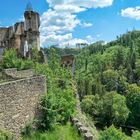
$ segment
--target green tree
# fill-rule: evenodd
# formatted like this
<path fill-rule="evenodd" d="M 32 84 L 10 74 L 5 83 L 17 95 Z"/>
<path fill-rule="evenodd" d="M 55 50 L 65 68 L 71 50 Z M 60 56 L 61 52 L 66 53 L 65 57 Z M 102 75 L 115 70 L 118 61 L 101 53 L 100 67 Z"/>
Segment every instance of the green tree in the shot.
<path fill-rule="evenodd" d="M 108 127 L 109 126 L 112 124 L 118 125 L 123 124 L 125 123 L 127 119 L 129 114 L 129 110 L 126 105 L 126 101 L 125 97 L 121 95 L 116 93 L 117 92 L 112 92 L 105 94 L 103 98 L 103 104 L 102 117 L 101 119 L 105 125 L 106 123 Z"/>
<path fill-rule="evenodd" d="M 128 88 L 127 94 L 126 97 L 127 101 L 127 105 L 130 111 L 131 111 L 129 116 L 128 123 L 130 125 L 140 128 L 139 117 L 140 119 L 140 87 L 139 87 L 135 84 L 131 84 L 133 85 L 129 85 Z"/>
<path fill-rule="evenodd" d="M 111 126 L 110 127 L 105 129 L 105 130 L 100 133 L 100 135 L 99 140 L 128 140 L 128 137 L 123 133 L 122 133 L 121 129 L 116 129 L 113 125 Z"/>
<path fill-rule="evenodd" d="M 114 67 L 115 69 L 119 69 L 119 67 L 124 65 L 124 54 L 123 47 L 118 47 L 115 53 L 114 58 Z"/>
<path fill-rule="evenodd" d="M 123 124 L 125 123 L 128 117 L 129 113 L 129 111 L 126 105 L 126 101 L 125 97 L 121 95 L 116 93 L 117 92 L 109 92 L 111 93 L 106 93 L 102 98 L 97 95 L 93 96 L 94 95 L 86 96 L 85 96 L 81 103 L 81 106 L 82 110 L 91 115 L 94 119 L 94 120 L 98 120 L 97 121 L 105 126 L 105 125 L 110 126 L 112 124 L 118 125 Z"/>
<path fill-rule="evenodd" d="M 117 71 L 116 71 L 109 69 L 103 72 L 103 83 L 105 86 L 107 91 L 112 91 L 117 89 L 118 83 L 118 75 Z"/>
<path fill-rule="evenodd" d="M 140 59 L 137 59 L 136 64 L 135 74 L 135 78 L 138 84 L 140 85 Z"/>
<path fill-rule="evenodd" d="M 140 36 L 137 40 L 136 44 L 138 49 L 137 49 L 140 57 Z"/>
<path fill-rule="evenodd" d="M 41 105 L 43 109 L 43 113 L 44 113 L 43 117 L 40 123 L 41 128 L 44 130 L 52 129 L 55 124 L 57 123 L 64 124 L 68 121 L 70 117 L 74 112 L 76 104 L 75 95 L 75 91 L 73 87 L 73 85 L 74 81 L 73 81 L 71 72 L 70 71 L 66 69 L 61 67 L 60 64 L 59 58 L 56 53 L 54 49 L 51 49 L 51 53 L 48 61 L 48 65 L 44 64 L 36 64 L 36 68 L 35 69 L 37 74 L 42 74 L 46 76 L 47 80 L 47 90 L 48 90 L 47 94 L 42 97 L 41 101 Z"/>
<path fill-rule="evenodd" d="M 94 105 L 93 106 L 94 102 L 94 95 L 89 95 L 85 96 L 81 103 L 81 107 L 83 111 L 91 115 L 93 115 L 92 112 L 93 114 L 92 110 Z"/>
<path fill-rule="evenodd" d="M 49 67 L 54 71 L 58 69 L 60 66 L 60 59 L 58 55 L 57 56 L 56 51 L 53 47 L 52 49 L 51 47 L 49 56 L 49 60 L 48 64 L 49 62 Z"/>

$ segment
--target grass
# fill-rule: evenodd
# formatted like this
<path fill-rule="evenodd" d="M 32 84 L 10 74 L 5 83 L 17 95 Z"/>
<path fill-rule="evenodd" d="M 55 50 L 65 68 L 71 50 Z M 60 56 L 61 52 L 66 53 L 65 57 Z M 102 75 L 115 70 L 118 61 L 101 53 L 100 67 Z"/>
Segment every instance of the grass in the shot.
<path fill-rule="evenodd" d="M 54 131 L 47 132 L 45 133 L 38 133 L 32 134 L 32 136 L 27 138 L 23 138 L 23 140 L 82 140 L 84 139 L 80 136 L 78 134 L 75 128 L 70 125 L 72 124 L 68 123 L 67 125 L 63 126 L 61 126 L 57 125 L 54 130 Z"/>

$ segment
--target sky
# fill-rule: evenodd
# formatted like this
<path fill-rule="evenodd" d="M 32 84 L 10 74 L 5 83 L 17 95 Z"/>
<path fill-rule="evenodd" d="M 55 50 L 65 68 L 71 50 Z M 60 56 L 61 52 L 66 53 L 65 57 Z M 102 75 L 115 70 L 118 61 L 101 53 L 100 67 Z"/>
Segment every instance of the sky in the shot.
<path fill-rule="evenodd" d="M 53 45 L 58 45 L 61 47 L 75 47 L 75 43 L 92 43 L 101 40 L 108 42 L 116 39 L 116 36 L 125 33 L 126 31 L 130 31 L 134 29 L 140 30 L 140 0 L 29 0 L 1 0 L 0 9 L 0 26 L 9 26 L 14 25 L 15 22 L 19 21 L 24 20 L 23 15 L 27 4 L 31 1 L 34 11 L 36 11 L 40 14 L 41 22 L 40 30 L 41 44 L 42 47 L 47 47 Z"/>

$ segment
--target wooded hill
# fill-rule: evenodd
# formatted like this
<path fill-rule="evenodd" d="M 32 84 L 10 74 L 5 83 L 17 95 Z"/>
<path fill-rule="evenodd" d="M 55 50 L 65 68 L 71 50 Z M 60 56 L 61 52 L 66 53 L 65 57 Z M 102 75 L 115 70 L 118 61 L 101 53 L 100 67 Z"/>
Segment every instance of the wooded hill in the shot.
<path fill-rule="evenodd" d="M 81 105 L 83 110 L 91 116 L 96 123 L 102 126 L 109 126 L 113 124 L 117 126 L 123 126 L 127 128 L 140 129 L 140 120 L 139 122 L 140 116 L 140 31 L 134 31 L 133 31 L 117 37 L 117 39 L 105 45 L 101 42 L 94 43 L 86 48 L 83 48 L 77 56 L 76 61 L 76 78 L 78 85 L 78 91 L 81 98 Z"/>
<path fill-rule="evenodd" d="M 134 140 L 138 140 L 140 137 L 140 133 L 137 131 L 133 132 L 130 130 L 140 130 L 140 69 L 140 31 L 133 30 L 117 37 L 117 39 L 106 44 L 102 41 L 97 42 L 87 47 L 79 49 L 77 48 L 67 48 L 63 49 L 61 48 L 53 47 L 59 55 L 74 54 L 76 59 L 76 70 L 75 79 L 77 82 L 78 93 L 80 97 L 82 110 L 91 117 L 93 121 L 100 129 L 104 129 L 105 126 L 110 127 L 101 133 L 101 137 L 100 140 L 108 139 L 121 140 L 127 140 L 125 139 Z M 131 138 L 126 136 L 126 135 L 120 131 L 122 130 L 118 130 L 114 127 L 120 128 L 121 126 L 125 132 L 130 135 L 132 133 L 133 133 Z M 49 54 L 50 49 L 45 48 L 45 53 Z"/>

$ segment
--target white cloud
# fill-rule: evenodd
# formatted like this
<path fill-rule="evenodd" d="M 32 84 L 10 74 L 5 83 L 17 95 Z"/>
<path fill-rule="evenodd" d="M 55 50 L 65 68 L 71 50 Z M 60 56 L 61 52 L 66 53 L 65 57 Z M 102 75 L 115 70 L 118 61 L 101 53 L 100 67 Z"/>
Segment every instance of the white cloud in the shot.
<path fill-rule="evenodd" d="M 53 32 L 58 33 L 63 33 L 71 31 L 79 24 L 80 24 L 80 20 L 76 18 L 78 17 L 75 15 L 73 15 L 69 13 L 65 13 L 61 14 L 56 12 L 57 11 L 53 10 L 50 9 L 41 16 L 41 27 L 40 29 L 42 34 L 45 35 L 49 34 Z"/>
<path fill-rule="evenodd" d="M 113 0 L 47 0 L 47 2 L 51 5 L 49 6 L 54 7 L 56 5 L 64 5 L 62 4 L 69 5 L 74 5 L 79 7 L 90 8 L 96 8 L 100 7 L 100 8 L 108 6 L 111 6 L 113 2 Z"/>
<path fill-rule="evenodd" d="M 77 13 L 87 10 L 84 8 L 73 5 L 65 4 L 61 5 L 58 5 L 54 6 L 54 10 L 57 12 L 61 13 L 65 12 L 66 13 Z"/>
<path fill-rule="evenodd" d="M 80 25 L 83 27 L 92 27 L 93 25 L 94 24 L 90 23 L 85 22 Z"/>
<path fill-rule="evenodd" d="M 132 18 L 138 20 L 140 20 L 140 6 L 138 6 L 134 8 L 131 7 L 126 9 L 122 9 L 121 11 L 121 15 L 124 17 L 127 17 Z"/>
<path fill-rule="evenodd" d="M 63 35 L 58 35 L 54 33 L 51 34 L 46 36 L 47 37 L 41 36 L 42 41 L 43 39 L 44 44 L 43 45 L 47 44 L 52 45 L 61 44 L 62 42 L 66 42 L 71 39 L 72 39 L 72 34 L 70 33 Z"/>
<path fill-rule="evenodd" d="M 48 46 L 55 45 L 59 45 L 61 47 L 69 47 L 67 46 L 73 47 L 77 47 L 75 45 L 78 43 L 89 43 L 87 42 L 89 41 L 76 38 L 73 38 L 72 33 L 67 33 L 69 34 L 61 35 L 55 34 L 51 34 L 45 37 L 43 36 L 41 36 L 41 39 L 43 43 L 42 46 L 46 46 L 50 45 Z"/>
<path fill-rule="evenodd" d="M 73 38 L 71 39 L 66 42 L 62 42 L 60 46 L 64 47 L 68 47 L 66 46 L 71 47 L 76 47 L 76 44 L 79 43 L 84 43 L 88 44 L 89 42 L 86 40 L 81 39 L 77 38 Z"/>
<path fill-rule="evenodd" d="M 89 36 L 84 38 L 86 39 L 85 40 L 77 38 L 74 38 L 72 33 L 77 26 L 79 25 L 86 28 L 89 27 L 93 26 L 92 23 L 85 22 L 81 22 L 80 18 L 79 20 L 76 14 L 84 11 L 90 8 L 102 8 L 107 6 L 111 6 L 113 2 L 113 0 L 45 0 L 48 2 L 49 6 L 50 7 L 48 11 L 44 12 L 42 16 L 41 17 L 41 25 L 40 29 L 41 35 L 41 45 L 44 46 L 59 44 L 60 44 L 61 47 L 69 44 L 69 46 L 75 46 L 76 43 L 85 43 L 92 42 L 93 38 Z"/>

